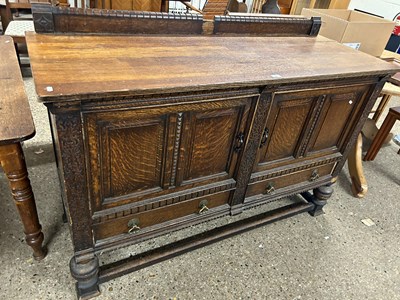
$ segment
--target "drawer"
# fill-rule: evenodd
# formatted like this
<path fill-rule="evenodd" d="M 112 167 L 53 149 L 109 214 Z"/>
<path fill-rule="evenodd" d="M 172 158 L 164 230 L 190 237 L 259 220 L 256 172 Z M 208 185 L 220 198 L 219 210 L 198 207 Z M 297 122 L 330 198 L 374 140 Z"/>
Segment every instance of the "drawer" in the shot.
<path fill-rule="evenodd" d="M 265 180 L 249 184 L 249 186 L 246 193 L 246 197 L 250 197 L 256 195 L 264 194 L 265 195 L 273 195 L 278 190 L 282 188 L 298 184 L 304 182 L 312 182 L 316 181 L 320 178 L 330 174 L 335 164 L 336 163 L 325 165 L 311 168 L 277 177 L 272 178 Z"/>
<path fill-rule="evenodd" d="M 101 223 L 93 224 L 94 236 L 96 241 L 122 234 L 139 234 L 142 230 L 147 232 L 151 231 L 151 226 L 159 224 L 189 215 L 202 217 L 207 214 L 207 207 L 211 212 L 213 207 L 214 208 L 228 203 L 230 191 L 226 191 L 222 193 L 213 194 L 157 208 L 130 215 L 111 219 Z M 139 227 L 132 228 L 135 225 Z M 203 208 L 205 204 L 206 208 Z"/>

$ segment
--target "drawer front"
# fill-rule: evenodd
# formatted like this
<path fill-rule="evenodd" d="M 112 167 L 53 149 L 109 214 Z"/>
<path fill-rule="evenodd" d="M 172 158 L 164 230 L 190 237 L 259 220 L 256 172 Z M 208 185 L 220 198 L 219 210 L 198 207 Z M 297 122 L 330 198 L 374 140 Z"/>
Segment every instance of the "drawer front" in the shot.
<path fill-rule="evenodd" d="M 154 203 L 150 210 L 146 211 L 140 211 L 147 206 L 140 207 L 138 208 L 139 212 L 128 216 L 117 217 L 113 216 L 109 216 L 110 219 L 104 222 L 98 223 L 93 225 L 95 241 L 123 234 L 139 234 L 143 231 L 150 232 L 152 226 L 187 216 L 195 217 L 202 217 L 213 210 L 212 209 L 228 203 L 230 191 L 226 191 L 221 193 L 204 196 L 174 204 L 167 205 L 162 207 L 154 208 Z"/>
<path fill-rule="evenodd" d="M 335 164 L 333 163 L 331 164 L 315 167 L 285 175 L 249 184 L 246 194 L 246 197 L 250 197 L 256 195 L 264 194 L 273 196 L 278 190 L 286 187 L 302 183 L 303 182 L 317 182 L 320 178 L 325 176 L 331 174 L 332 171 Z"/>

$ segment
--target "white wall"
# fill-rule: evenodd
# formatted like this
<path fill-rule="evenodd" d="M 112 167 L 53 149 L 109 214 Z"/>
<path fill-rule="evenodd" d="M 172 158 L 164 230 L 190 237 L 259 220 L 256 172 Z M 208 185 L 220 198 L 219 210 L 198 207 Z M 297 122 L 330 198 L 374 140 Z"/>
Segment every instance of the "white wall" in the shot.
<path fill-rule="evenodd" d="M 400 11 L 400 0 L 352 0 L 349 5 L 349 9 L 357 9 L 365 11 L 374 14 L 384 17 L 386 19 L 392 20 Z"/>

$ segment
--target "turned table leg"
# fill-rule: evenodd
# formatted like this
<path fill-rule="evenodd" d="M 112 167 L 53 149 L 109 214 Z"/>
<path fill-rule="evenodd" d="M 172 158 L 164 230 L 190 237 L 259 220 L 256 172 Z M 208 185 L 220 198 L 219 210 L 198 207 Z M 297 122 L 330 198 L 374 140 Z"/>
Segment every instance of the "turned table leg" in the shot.
<path fill-rule="evenodd" d="M 348 167 L 351 179 L 352 185 L 352 192 L 355 197 L 362 198 L 367 194 L 368 188 L 367 182 L 363 172 L 362 159 L 362 136 L 361 132 L 358 136 L 356 143 L 353 148 L 349 154 L 348 159 Z"/>
<path fill-rule="evenodd" d="M 33 255 L 36 260 L 44 259 L 46 252 L 42 246 L 44 237 L 42 232 L 37 213 L 34 197 L 28 176 L 25 160 L 21 145 L 20 143 L 13 143 L 15 144 L 4 145 L 0 145 L 0 159 L 1 165 L 8 179 L 13 198 L 21 218 L 24 228 L 27 243 L 33 250 Z"/>

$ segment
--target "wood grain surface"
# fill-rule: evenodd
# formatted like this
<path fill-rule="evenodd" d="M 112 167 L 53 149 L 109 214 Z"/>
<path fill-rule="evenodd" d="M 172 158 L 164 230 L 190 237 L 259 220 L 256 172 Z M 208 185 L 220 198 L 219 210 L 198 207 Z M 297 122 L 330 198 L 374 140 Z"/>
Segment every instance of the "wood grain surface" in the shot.
<path fill-rule="evenodd" d="M 7 36 L 0 36 L 0 122 L 0 145 L 9 143 L 22 141 L 31 137 L 35 134 L 35 130 L 33 121 L 27 97 L 25 93 L 23 82 L 12 38 Z"/>
<path fill-rule="evenodd" d="M 393 65 L 329 40 L 303 37 L 243 37 L 209 36 L 92 36 L 43 35 L 28 32 L 27 41 L 37 92 L 43 102 L 70 98 L 76 94 L 82 99 L 100 94 L 121 92 L 133 94 L 146 94 L 160 92 L 175 92 L 262 85 L 276 83 L 341 78 L 345 72 L 347 77 L 393 73 L 400 70 Z"/>

